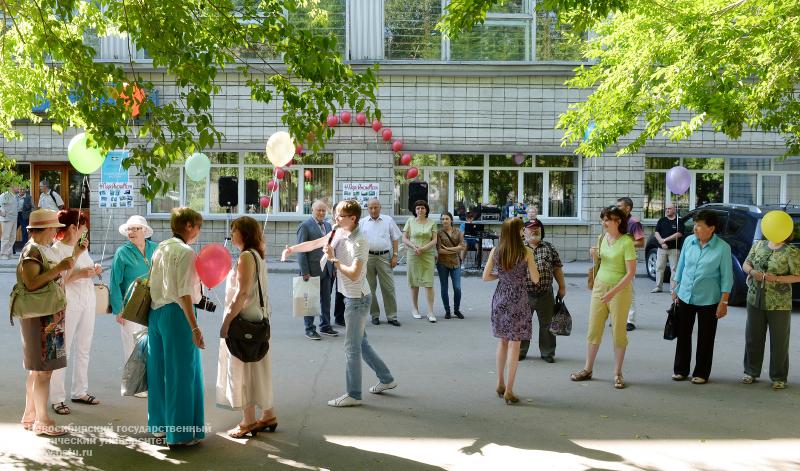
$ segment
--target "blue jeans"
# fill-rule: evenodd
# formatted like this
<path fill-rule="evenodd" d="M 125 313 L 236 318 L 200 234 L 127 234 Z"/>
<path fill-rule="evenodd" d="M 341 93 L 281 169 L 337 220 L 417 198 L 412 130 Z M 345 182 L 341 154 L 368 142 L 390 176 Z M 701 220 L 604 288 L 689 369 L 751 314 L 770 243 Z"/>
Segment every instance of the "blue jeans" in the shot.
<path fill-rule="evenodd" d="M 346 384 L 348 395 L 355 399 L 362 399 L 362 386 L 361 361 L 362 357 L 367 364 L 376 374 L 380 382 L 386 384 L 391 383 L 394 379 L 386 365 L 368 343 L 365 329 L 367 320 L 370 316 L 369 312 L 372 295 L 368 294 L 360 298 L 345 298 L 345 307 L 344 316 L 346 325 L 345 332 Z"/>
<path fill-rule="evenodd" d="M 449 296 L 448 289 L 448 277 L 452 278 L 452 282 L 454 294 L 454 310 L 458 311 L 460 307 L 461 295 L 461 267 L 449 268 L 437 263 L 436 266 L 440 282 L 440 286 L 441 296 L 446 312 L 450 312 Z"/>
<path fill-rule="evenodd" d="M 320 296 L 321 312 L 319 326 L 321 331 L 325 331 L 330 328 L 331 293 L 333 288 L 333 281 L 335 280 L 324 273 L 320 277 Z M 314 323 L 314 316 L 304 316 L 305 332 L 313 331 L 315 330 Z"/>

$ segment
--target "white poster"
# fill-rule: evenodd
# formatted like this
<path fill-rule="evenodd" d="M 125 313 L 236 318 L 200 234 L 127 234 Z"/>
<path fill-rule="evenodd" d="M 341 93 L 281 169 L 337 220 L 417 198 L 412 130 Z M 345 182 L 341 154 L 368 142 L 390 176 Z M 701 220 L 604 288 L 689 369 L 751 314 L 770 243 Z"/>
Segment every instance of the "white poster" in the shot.
<path fill-rule="evenodd" d="M 362 208 L 367 208 L 367 204 L 370 198 L 379 198 L 379 183 L 354 182 L 343 182 L 342 195 L 343 199 L 352 199 L 356 200 L 361 204 Z"/>

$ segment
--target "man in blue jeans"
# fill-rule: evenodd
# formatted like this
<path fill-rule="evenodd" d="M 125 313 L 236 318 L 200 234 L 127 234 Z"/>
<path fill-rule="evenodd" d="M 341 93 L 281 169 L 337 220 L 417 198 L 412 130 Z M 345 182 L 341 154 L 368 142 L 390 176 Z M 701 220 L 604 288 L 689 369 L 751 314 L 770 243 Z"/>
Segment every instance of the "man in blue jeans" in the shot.
<path fill-rule="evenodd" d="M 398 386 L 386 365 L 368 343 L 365 327 L 370 314 L 371 296 L 369 285 L 366 279 L 367 265 L 369 257 L 369 242 L 360 232 L 358 225 L 361 215 L 361 207 L 357 201 L 350 200 L 343 202 L 336 222 L 342 235 L 334 240 L 335 246 L 328 244 L 322 249 L 337 271 L 337 290 L 345 296 L 345 310 L 344 314 L 346 327 L 345 345 L 347 393 L 335 399 L 328 401 L 328 405 L 335 407 L 357 406 L 361 404 L 361 357 L 375 373 L 380 382 L 368 390 L 375 395 Z"/>

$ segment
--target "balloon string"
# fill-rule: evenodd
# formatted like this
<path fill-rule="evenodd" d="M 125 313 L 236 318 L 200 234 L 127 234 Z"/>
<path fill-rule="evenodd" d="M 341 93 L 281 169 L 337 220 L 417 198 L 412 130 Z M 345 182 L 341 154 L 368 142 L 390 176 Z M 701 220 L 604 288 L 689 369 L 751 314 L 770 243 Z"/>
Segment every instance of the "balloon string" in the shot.
<path fill-rule="evenodd" d="M 100 262 L 102 264 L 105 256 L 108 234 L 111 226 L 113 215 L 113 211 L 109 211 L 109 218 L 104 239 L 103 244 L 103 248 L 101 253 Z M 98 277 L 102 282 L 102 275 L 98 275 Z"/>

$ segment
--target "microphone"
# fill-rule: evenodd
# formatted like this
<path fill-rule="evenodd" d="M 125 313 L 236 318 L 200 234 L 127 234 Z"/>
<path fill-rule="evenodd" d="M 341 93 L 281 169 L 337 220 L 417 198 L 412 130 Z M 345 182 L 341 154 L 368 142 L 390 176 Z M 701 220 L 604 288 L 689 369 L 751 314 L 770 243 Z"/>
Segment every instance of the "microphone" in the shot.
<path fill-rule="evenodd" d="M 337 229 L 338 229 L 338 224 L 335 224 L 332 228 L 330 235 L 327 242 L 327 246 L 331 244 L 334 237 Z"/>

